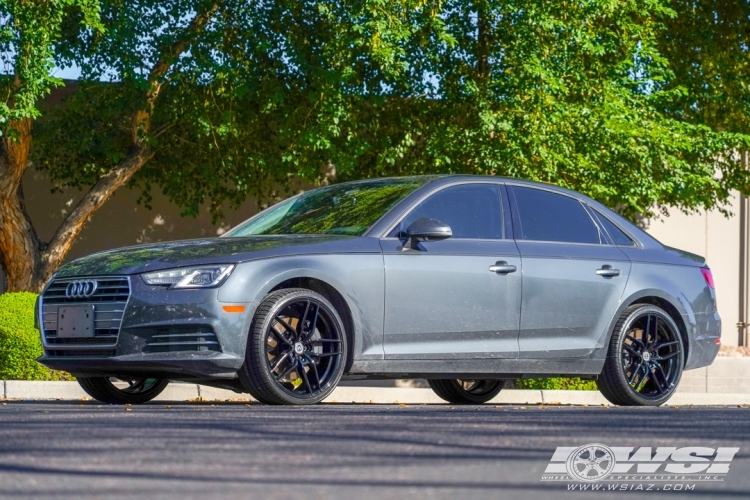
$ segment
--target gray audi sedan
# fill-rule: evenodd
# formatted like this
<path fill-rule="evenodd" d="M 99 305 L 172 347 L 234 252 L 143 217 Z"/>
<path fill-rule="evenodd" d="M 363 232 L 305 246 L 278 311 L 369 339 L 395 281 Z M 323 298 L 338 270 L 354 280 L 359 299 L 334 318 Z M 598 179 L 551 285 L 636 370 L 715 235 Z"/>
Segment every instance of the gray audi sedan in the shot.
<path fill-rule="evenodd" d="M 667 247 L 598 202 L 580 194 L 549 185 L 504 178 L 465 176 L 427 176 L 377 179 L 327 186 L 294 196 L 262 212 L 219 237 L 136 246 L 94 254 L 62 266 L 40 296 L 37 313 L 45 353 L 39 361 L 48 367 L 71 372 L 90 396 L 105 403 L 143 403 L 157 396 L 173 379 L 235 390 L 269 404 L 312 404 L 327 398 L 342 379 L 425 378 L 438 396 L 452 403 L 485 403 L 497 395 L 507 380 L 556 376 L 594 378 L 605 398 L 618 405 L 662 405 L 678 387 L 683 370 L 710 365 L 719 350 L 721 326 L 711 273 L 702 257 Z"/>

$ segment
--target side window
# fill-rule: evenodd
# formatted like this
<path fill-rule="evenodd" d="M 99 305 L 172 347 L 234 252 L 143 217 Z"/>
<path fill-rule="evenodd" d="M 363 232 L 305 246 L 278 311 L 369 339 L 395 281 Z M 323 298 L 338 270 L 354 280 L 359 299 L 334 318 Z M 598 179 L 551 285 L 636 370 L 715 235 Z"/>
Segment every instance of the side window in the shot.
<path fill-rule="evenodd" d="M 423 201 L 407 214 L 389 236 L 403 237 L 408 227 L 415 221 L 421 218 L 433 218 L 448 224 L 452 228 L 453 238 L 480 239 L 502 239 L 503 235 L 502 211 L 498 186 L 494 184 L 476 183 L 449 187 L 436 192 Z"/>
<path fill-rule="evenodd" d="M 597 216 L 607 232 L 617 246 L 634 246 L 633 240 L 606 217 L 597 210 L 594 210 Z"/>
<path fill-rule="evenodd" d="M 579 201 L 571 197 L 538 189 L 512 186 L 513 192 L 520 217 L 521 235 L 516 235 L 517 239 L 537 241 L 546 241 L 596 244 L 600 243 L 599 230 Z"/>

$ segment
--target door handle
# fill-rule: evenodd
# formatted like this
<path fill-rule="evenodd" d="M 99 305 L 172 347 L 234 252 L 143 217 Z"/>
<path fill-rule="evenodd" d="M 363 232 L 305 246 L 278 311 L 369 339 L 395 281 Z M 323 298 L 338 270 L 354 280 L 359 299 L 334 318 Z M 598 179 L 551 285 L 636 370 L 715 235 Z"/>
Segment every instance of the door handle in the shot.
<path fill-rule="evenodd" d="M 609 265 L 605 265 L 601 268 L 596 270 L 596 274 L 603 277 L 615 277 L 620 275 L 620 270 L 612 268 L 613 267 Z"/>
<path fill-rule="evenodd" d="M 517 266 L 508 264 L 506 261 L 499 261 L 494 265 L 489 266 L 489 271 L 495 273 L 511 273 L 517 271 Z"/>

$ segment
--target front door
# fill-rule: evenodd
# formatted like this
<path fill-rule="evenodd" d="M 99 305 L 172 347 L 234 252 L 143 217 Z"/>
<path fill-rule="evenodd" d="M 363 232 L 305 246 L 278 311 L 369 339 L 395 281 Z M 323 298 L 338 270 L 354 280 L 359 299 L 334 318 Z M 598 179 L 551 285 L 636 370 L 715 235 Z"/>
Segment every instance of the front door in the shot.
<path fill-rule="evenodd" d="M 617 246 L 610 244 L 581 202 L 576 198 L 548 190 L 509 185 L 517 209 L 514 213 L 515 235 L 523 263 L 523 290 L 519 346 L 521 358 L 581 357 L 591 352 L 605 332 L 619 305 L 630 271 L 630 260 Z"/>
<path fill-rule="evenodd" d="M 518 353 L 518 335 L 521 295 L 521 260 L 514 240 L 504 238 L 503 211 L 498 184 L 478 182 L 449 186 L 432 193 L 412 209 L 381 243 L 384 256 L 386 283 L 384 345 L 386 359 L 419 359 L 516 358 Z M 452 228 L 453 236 L 445 240 L 419 243 L 418 249 L 405 249 L 403 235 L 411 223 L 423 217 L 441 220 Z M 497 272 L 489 268 L 499 265 L 516 267 L 514 272 Z"/>

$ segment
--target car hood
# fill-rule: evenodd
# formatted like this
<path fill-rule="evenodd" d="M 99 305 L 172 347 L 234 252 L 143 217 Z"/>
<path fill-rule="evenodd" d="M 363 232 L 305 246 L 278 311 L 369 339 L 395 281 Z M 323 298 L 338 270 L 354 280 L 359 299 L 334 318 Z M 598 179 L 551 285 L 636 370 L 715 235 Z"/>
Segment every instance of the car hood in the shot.
<path fill-rule="evenodd" d="M 278 256 L 342 252 L 347 253 L 370 252 L 374 250 L 372 238 L 331 235 L 287 235 L 283 236 L 259 236 L 212 238 L 168 242 L 135 246 L 101 252 L 77 259 L 61 267 L 55 277 L 83 276 L 121 274 L 133 274 L 177 267 L 206 264 L 233 263 Z"/>

